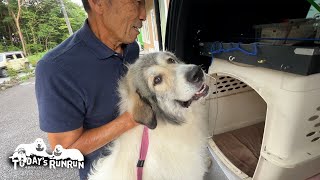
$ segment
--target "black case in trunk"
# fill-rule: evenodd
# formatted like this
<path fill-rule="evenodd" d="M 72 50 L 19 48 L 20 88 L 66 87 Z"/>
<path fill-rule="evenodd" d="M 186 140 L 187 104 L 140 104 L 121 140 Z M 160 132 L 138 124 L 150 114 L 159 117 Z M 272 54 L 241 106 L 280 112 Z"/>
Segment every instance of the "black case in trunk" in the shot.
<path fill-rule="evenodd" d="M 257 66 L 258 67 L 262 67 L 280 71 L 283 71 L 296 74 L 305 75 L 320 73 L 320 48 L 318 47 L 287 46 L 276 45 L 258 44 L 246 44 L 226 43 L 222 43 L 219 45 L 219 49 L 217 49 L 217 43 L 208 42 L 206 43 L 200 43 L 200 55 L 208 56 L 234 62 Z M 228 50 L 232 48 L 239 47 L 247 52 L 254 52 L 255 47 L 256 45 L 256 55 L 250 55 L 239 50 L 233 50 L 235 51 L 217 53 L 219 51 Z M 214 54 L 210 52 L 217 52 Z"/>

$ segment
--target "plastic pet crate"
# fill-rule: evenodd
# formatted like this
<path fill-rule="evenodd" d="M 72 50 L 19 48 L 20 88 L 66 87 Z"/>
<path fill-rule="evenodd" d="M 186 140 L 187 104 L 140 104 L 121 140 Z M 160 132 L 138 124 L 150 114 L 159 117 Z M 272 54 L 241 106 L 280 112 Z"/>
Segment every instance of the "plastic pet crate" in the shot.
<path fill-rule="evenodd" d="M 291 19 L 286 22 L 269 24 L 255 25 L 254 27 L 256 34 L 256 38 L 260 39 L 261 38 L 260 42 L 270 43 L 274 45 L 293 44 L 294 44 L 298 43 L 303 41 L 298 39 L 315 38 L 317 32 L 319 20 L 315 19 Z M 296 39 L 298 40 L 289 40 L 291 39 Z"/>
<path fill-rule="evenodd" d="M 228 61 L 215 58 L 208 71 L 210 75 L 217 80 L 212 80 L 211 87 L 215 89 L 209 98 L 208 108 L 209 126 L 210 131 L 213 132 L 213 137 L 209 141 L 209 148 L 213 156 L 220 165 L 229 179 L 280 180 L 304 180 L 320 173 L 320 78 L 320 74 L 315 74 L 307 76 L 303 76 L 244 64 L 236 64 Z"/>

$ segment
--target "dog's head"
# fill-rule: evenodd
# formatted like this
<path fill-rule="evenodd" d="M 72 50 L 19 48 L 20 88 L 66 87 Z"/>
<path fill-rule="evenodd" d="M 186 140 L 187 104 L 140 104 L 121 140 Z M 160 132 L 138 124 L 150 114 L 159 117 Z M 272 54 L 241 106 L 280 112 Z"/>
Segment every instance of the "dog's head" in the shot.
<path fill-rule="evenodd" d="M 61 153 L 63 149 L 63 147 L 59 144 L 57 144 L 54 148 L 53 152 L 56 153 Z"/>
<path fill-rule="evenodd" d="M 189 106 L 200 98 L 207 95 L 209 87 L 204 82 L 205 78 L 203 70 L 198 66 L 184 63 L 171 53 L 167 52 L 158 52 L 145 55 L 139 58 L 134 64 L 130 65 L 127 75 L 120 81 L 119 86 L 120 93 L 125 91 L 125 95 L 129 104 L 128 110 L 133 114 L 133 118 L 138 122 L 147 126 L 151 129 L 154 129 L 157 125 L 157 119 L 162 119 L 174 124 L 180 124 L 184 122 L 183 114 Z"/>
<path fill-rule="evenodd" d="M 19 148 L 17 151 L 19 155 L 25 155 L 26 153 L 25 149 L 23 148 Z"/>
<path fill-rule="evenodd" d="M 34 143 L 35 147 L 37 151 L 42 151 L 46 150 L 46 146 L 43 140 L 44 139 L 38 138 L 37 138 Z"/>

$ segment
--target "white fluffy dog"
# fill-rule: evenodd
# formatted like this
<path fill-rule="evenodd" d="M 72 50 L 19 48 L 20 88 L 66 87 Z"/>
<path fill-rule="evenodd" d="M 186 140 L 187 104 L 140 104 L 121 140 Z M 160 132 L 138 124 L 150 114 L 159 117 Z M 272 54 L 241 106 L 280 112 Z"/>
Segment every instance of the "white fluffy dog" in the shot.
<path fill-rule="evenodd" d="M 26 149 L 20 148 L 18 150 L 14 152 L 13 156 L 9 157 L 13 159 L 15 158 L 19 158 L 18 159 L 20 163 L 21 161 L 25 163 L 26 163 L 27 159 L 26 153 L 25 150 Z"/>
<path fill-rule="evenodd" d="M 61 160 L 70 158 L 72 160 L 84 161 L 84 158 L 81 152 L 77 149 L 64 149 L 60 144 L 56 145 L 53 152 L 51 157 L 52 159 Z"/>
<path fill-rule="evenodd" d="M 131 113 L 136 121 L 147 126 L 149 129 L 149 148 L 143 170 L 143 180 L 202 180 L 207 167 L 206 162 L 207 153 L 206 148 L 206 137 L 207 133 L 206 128 L 206 120 L 203 119 L 202 106 L 197 100 L 207 95 L 209 87 L 205 83 L 205 78 L 204 73 L 198 66 L 185 64 L 178 60 L 173 54 L 166 52 L 159 52 L 145 55 L 139 58 L 134 64 L 130 65 L 127 75 L 119 81 L 119 91 L 121 100 L 120 107 L 121 114 L 126 111 Z M 100 180 L 104 179 L 117 180 L 137 180 L 137 164 L 139 157 L 140 147 L 143 131 L 143 126 L 138 126 L 133 129 L 123 134 L 108 147 L 111 154 L 97 160 L 94 164 L 88 179 Z"/>
<path fill-rule="evenodd" d="M 47 150 L 47 148 L 43 140 L 44 139 L 38 138 L 37 138 L 34 143 L 36 151 L 32 153 L 35 155 L 44 157 L 48 157 L 49 155 L 46 150 Z"/>
<path fill-rule="evenodd" d="M 38 138 L 32 143 L 30 144 L 21 144 L 16 148 L 14 153 L 12 157 L 11 155 L 11 158 L 16 158 L 34 155 L 38 156 L 47 157 L 49 156 L 47 152 L 46 151 L 47 149 L 45 144 L 43 140 L 44 139 Z"/>

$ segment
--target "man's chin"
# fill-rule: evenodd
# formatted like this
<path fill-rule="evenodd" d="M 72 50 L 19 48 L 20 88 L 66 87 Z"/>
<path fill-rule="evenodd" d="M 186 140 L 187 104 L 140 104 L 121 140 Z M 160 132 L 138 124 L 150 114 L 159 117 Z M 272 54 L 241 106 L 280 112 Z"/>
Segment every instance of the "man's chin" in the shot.
<path fill-rule="evenodd" d="M 135 41 L 137 37 L 136 35 L 134 38 L 131 37 L 124 41 L 123 43 L 126 44 L 130 44 L 134 42 L 135 42 Z"/>
<path fill-rule="evenodd" d="M 135 30 L 133 31 L 132 31 L 129 38 L 131 41 L 131 43 L 135 41 L 137 38 L 137 37 L 140 33 L 141 32 Z"/>

